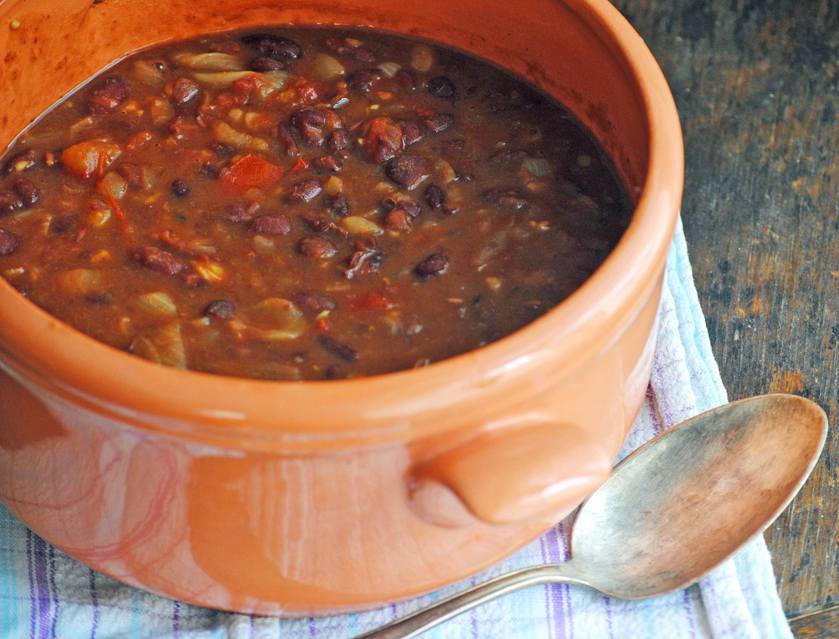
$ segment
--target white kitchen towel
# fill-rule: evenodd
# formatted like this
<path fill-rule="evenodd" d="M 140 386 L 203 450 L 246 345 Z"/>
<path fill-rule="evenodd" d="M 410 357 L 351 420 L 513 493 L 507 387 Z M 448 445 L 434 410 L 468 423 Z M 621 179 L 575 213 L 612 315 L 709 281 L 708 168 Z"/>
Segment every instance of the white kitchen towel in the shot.
<path fill-rule="evenodd" d="M 78 563 L 37 537 L 0 505 L 0 636 L 4 639 L 282 639 L 291 638 L 342 639 L 354 636 L 473 583 L 521 567 L 568 558 L 568 527 L 564 522 L 499 564 L 468 581 L 418 599 L 371 612 L 316 619 L 283 620 L 221 613 L 162 598 L 125 586 Z M 769 555 L 761 537 L 690 589 L 644 601 L 621 601 L 581 587 L 560 585 L 527 589 L 478 608 L 427 633 L 428 639 L 681 639 L 775 639 L 792 637 L 778 597 Z M 645 403 L 624 447 L 623 456 L 659 432 L 692 415 L 728 401 L 710 346 L 694 283 L 680 223 L 668 261 L 652 377 Z"/>

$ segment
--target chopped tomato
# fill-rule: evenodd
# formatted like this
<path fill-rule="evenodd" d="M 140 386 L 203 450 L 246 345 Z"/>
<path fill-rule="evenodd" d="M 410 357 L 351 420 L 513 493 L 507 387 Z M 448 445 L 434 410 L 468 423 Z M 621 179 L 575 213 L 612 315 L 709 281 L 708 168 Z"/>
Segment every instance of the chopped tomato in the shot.
<path fill-rule="evenodd" d="M 355 310 L 386 310 L 392 308 L 394 304 L 386 297 L 382 294 L 374 291 L 372 291 L 357 297 L 351 302 L 351 307 Z"/>
<path fill-rule="evenodd" d="M 221 179 L 225 184 L 238 190 L 244 191 L 253 188 L 264 188 L 277 182 L 282 178 L 283 168 L 254 155 L 248 154 L 239 159 L 221 173 Z"/>
<path fill-rule="evenodd" d="M 68 171 L 83 179 L 87 179 L 95 175 L 102 176 L 107 169 L 122 153 L 120 146 L 103 140 L 88 140 L 68 147 L 62 152 L 61 159 L 62 166 Z"/>
<path fill-rule="evenodd" d="M 126 151 L 130 153 L 142 147 L 152 140 L 152 134 L 148 131 L 144 130 L 132 136 L 125 145 Z"/>
<path fill-rule="evenodd" d="M 300 172 L 305 170 L 309 167 L 309 163 L 303 158 L 299 157 L 290 170 L 290 173 L 295 173 Z"/>

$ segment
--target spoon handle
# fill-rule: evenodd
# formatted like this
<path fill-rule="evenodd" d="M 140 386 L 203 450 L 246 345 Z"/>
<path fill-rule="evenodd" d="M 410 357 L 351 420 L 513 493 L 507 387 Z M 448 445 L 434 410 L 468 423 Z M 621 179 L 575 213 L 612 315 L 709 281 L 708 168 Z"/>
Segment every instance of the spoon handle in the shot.
<path fill-rule="evenodd" d="M 557 583 L 573 583 L 589 585 L 577 576 L 570 561 L 563 564 L 550 564 L 526 568 L 505 574 L 430 605 L 420 610 L 370 632 L 359 636 L 355 639 L 406 639 L 415 637 L 437 625 L 475 607 L 505 595 L 530 586 Z"/>

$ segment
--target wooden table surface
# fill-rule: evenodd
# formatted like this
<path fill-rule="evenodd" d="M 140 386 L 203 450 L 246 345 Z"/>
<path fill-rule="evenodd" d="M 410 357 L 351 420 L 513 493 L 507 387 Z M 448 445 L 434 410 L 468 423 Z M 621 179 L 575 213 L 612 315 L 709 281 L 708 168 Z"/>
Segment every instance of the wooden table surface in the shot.
<path fill-rule="evenodd" d="M 618 0 L 616 4 L 647 41 L 671 84 L 681 116 L 686 146 L 686 185 L 682 211 L 688 245 L 714 351 L 731 399 L 778 390 L 801 394 L 818 402 L 828 413 L 832 430 L 820 463 L 799 496 L 765 535 L 772 554 L 782 601 L 797 637 L 839 638 L 839 360 L 839 38 L 839 0 Z"/>

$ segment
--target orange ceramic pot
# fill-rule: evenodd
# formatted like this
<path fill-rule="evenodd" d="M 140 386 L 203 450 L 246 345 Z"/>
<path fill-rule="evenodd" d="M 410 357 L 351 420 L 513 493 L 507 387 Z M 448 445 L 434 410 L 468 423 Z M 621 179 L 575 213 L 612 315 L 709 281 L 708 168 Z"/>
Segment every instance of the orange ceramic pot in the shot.
<path fill-rule="evenodd" d="M 2 281 L 0 293 L 0 499 L 38 534 L 84 563 L 133 585 L 201 605 L 265 614 L 319 614 L 370 607 L 431 590 L 475 572 L 526 543 L 569 512 L 605 479 L 644 395 L 648 379 L 665 258 L 677 217 L 683 181 L 682 141 L 676 110 L 664 77 L 639 36 L 606 0 L 429 0 L 396 3 L 373 0 L 107 0 L 0 0 L 0 149 L 52 102 L 121 55 L 142 47 L 200 33 L 273 23 L 363 25 L 435 39 L 484 57 L 517 72 L 562 101 L 594 131 L 614 159 L 636 198 L 637 210 L 628 231 L 602 267 L 569 299 L 531 325 L 488 347 L 422 369 L 351 381 L 279 383 L 221 377 L 160 367 L 98 343 L 42 312 Z"/>

